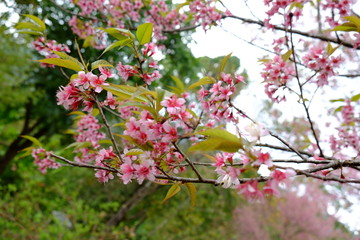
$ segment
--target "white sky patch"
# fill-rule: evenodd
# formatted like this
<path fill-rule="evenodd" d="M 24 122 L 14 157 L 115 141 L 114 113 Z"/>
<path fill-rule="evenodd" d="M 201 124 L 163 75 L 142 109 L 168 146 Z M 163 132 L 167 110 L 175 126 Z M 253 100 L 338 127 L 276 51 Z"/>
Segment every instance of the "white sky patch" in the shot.
<path fill-rule="evenodd" d="M 260 83 L 263 81 L 260 74 L 263 68 L 261 64 L 258 60 L 265 55 L 272 55 L 257 47 L 250 44 L 243 40 L 251 41 L 255 33 L 262 37 L 265 36 L 270 38 L 273 34 L 267 35 L 268 30 L 259 30 L 258 26 L 245 25 L 239 20 L 231 19 L 227 19 L 219 26 L 213 27 L 205 33 L 200 27 L 193 35 L 194 42 L 189 45 L 195 57 L 207 56 L 213 58 L 220 56 L 224 56 L 230 53 L 240 59 L 241 71 L 244 69 L 248 72 L 250 82 L 248 87 L 241 91 L 240 95 L 236 99 L 237 106 L 250 116 L 260 122 L 267 120 L 259 118 L 263 107 L 262 100 L 268 99 L 264 91 L 264 86 Z M 323 129 L 327 118 L 327 113 L 319 114 L 324 108 L 320 109 L 323 103 L 336 98 L 352 96 L 351 91 L 358 91 L 360 87 L 358 79 L 346 79 L 347 83 L 345 88 L 341 78 L 339 82 L 339 89 L 332 90 L 330 87 L 324 89 L 328 96 L 324 98 L 324 95 L 319 92 L 312 101 L 317 102 L 322 104 L 311 105 L 310 112 L 318 123 L 320 128 Z M 247 18 L 255 19 L 257 16 L 260 20 L 264 20 L 266 9 L 261 0 L 257 0 L 247 1 L 248 6 L 244 5 L 244 1 L 234 0 L 223 0 L 224 5 L 235 15 Z M 360 202 L 359 197 L 353 195 L 348 198 L 353 204 L 350 208 L 339 211 L 336 214 L 342 222 L 349 226 L 352 231 L 360 231 Z M 283 116 L 303 116 L 304 111 L 301 105 L 297 104 L 297 96 L 292 96 L 285 102 L 278 104 L 279 108 L 283 110 Z M 352 8 L 356 13 L 360 14 L 360 1 Z M 297 164 L 287 165 L 301 169 L 307 166 L 296 166 Z M 264 175 L 268 174 L 265 167 L 262 170 Z M 250 122 L 245 120 L 239 123 L 247 124 Z M 290 157 L 287 153 L 283 157 Z M 338 90 L 344 88 L 343 92 Z M 313 25 L 312 21 L 309 26 Z"/>

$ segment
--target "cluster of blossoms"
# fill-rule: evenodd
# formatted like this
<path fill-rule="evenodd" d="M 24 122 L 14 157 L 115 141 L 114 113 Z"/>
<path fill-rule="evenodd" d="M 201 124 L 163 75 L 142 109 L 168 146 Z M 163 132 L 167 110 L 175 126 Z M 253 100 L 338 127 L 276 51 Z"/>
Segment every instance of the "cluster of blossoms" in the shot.
<path fill-rule="evenodd" d="M 124 65 L 120 62 L 118 64 L 116 68 L 117 68 L 119 76 L 126 82 L 127 81 L 129 77 L 136 76 L 140 78 L 149 86 L 152 82 L 161 78 L 161 75 L 158 70 L 158 66 L 156 61 L 150 61 L 148 64 L 148 69 L 150 70 L 140 73 L 139 68 L 138 66 Z M 145 44 L 142 50 L 143 55 L 146 59 L 147 60 L 151 57 L 156 53 L 156 45 L 153 43 L 149 43 Z"/>
<path fill-rule="evenodd" d="M 333 13 L 338 12 L 340 16 L 341 17 L 348 16 L 352 15 L 352 5 L 357 2 L 354 0 L 344 0 L 340 1 L 334 0 L 324 0 L 326 1 L 322 1 L 322 6 L 323 10 L 330 10 L 332 14 L 332 16 L 326 16 L 325 22 L 326 21 L 332 27 L 334 27 L 340 24 L 339 22 L 340 18 L 339 20 L 334 19 L 335 14 Z"/>
<path fill-rule="evenodd" d="M 149 13 L 145 20 L 146 22 L 150 22 L 154 24 L 154 37 L 159 40 L 163 40 L 167 38 L 162 33 L 162 32 L 168 30 L 173 30 L 179 28 L 181 24 L 182 23 L 186 21 L 188 17 L 187 15 L 183 13 L 178 13 L 180 12 L 175 9 L 171 10 L 169 10 L 165 2 L 161 0 L 162 1 L 152 1 L 152 5 L 151 3 Z"/>
<path fill-rule="evenodd" d="M 302 14 L 303 5 L 312 1 L 308 0 L 264 0 L 264 4 L 270 8 L 267 12 L 268 18 L 264 21 L 266 26 L 269 28 L 273 28 L 275 26 L 270 23 L 272 17 L 276 15 L 282 15 L 284 18 L 284 23 L 285 27 L 290 27 L 294 18 L 298 19 Z M 351 8 L 352 10 L 352 5 L 357 1 L 353 0 L 344 0 L 340 1 L 336 0 L 326 0 L 318 2 L 323 10 L 330 10 L 332 16 L 325 16 L 325 20 L 332 28 L 340 24 L 341 19 L 335 19 L 335 13 L 339 13 L 340 17 L 348 16 L 352 15 Z"/>
<path fill-rule="evenodd" d="M 57 97 L 57 104 L 62 105 L 66 109 L 73 110 L 77 110 L 81 102 L 84 107 L 83 111 L 91 112 L 94 104 L 94 102 L 91 97 L 91 92 L 100 93 L 102 90 L 102 86 L 109 84 L 105 81 L 110 77 L 113 77 L 112 73 L 107 69 L 100 67 L 100 76 L 96 75 L 91 72 L 86 73 L 82 71 L 79 72 L 77 78 L 73 79 L 71 83 L 64 87 L 62 86 L 56 95 Z"/>
<path fill-rule="evenodd" d="M 216 163 L 213 165 L 217 167 L 215 171 L 218 175 L 217 183 L 221 184 L 225 188 L 229 188 L 229 187 L 237 189 L 239 193 L 244 195 L 247 198 L 253 200 L 260 199 L 267 195 L 273 195 L 280 196 L 279 184 L 283 182 L 290 177 L 291 177 L 297 174 L 292 170 L 288 170 L 284 171 L 276 170 L 272 171 L 265 185 L 260 189 L 258 181 L 254 180 L 248 181 L 241 184 L 239 180 L 240 174 L 246 172 L 246 166 L 250 163 L 245 156 L 243 163 L 244 167 L 241 168 L 237 167 L 231 166 L 233 161 L 234 154 L 228 153 L 217 153 L 215 157 Z M 252 162 L 252 166 L 261 166 L 259 165 L 264 164 L 271 168 L 272 165 L 269 154 L 258 151 L 257 154 L 257 160 Z"/>
<path fill-rule="evenodd" d="M 202 0 L 194 0 L 196 1 L 191 1 L 189 5 L 190 11 L 194 16 L 193 24 L 195 25 L 199 23 L 200 23 L 204 30 L 205 30 L 212 24 L 217 22 L 221 20 L 222 16 L 222 13 L 217 10 L 214 5 L 216 1 L 212 0 L 200 1 Z M 231 14 L 228 10 L 226 13 L 227 15 L 231 15 Z"/>
<path fill-rule="evenodd" d="M 99 124 L 97 119 L 93 116 L 89 114 L 81 117 L 81 118 L 77 123 L 77 135 L 75 135 L 75 140 L 78 142 L 90 142 L 94 148 L 98 148 L 99 146 L 99 140 L 103 139 L 105 138 L 105 134 L 98 131 L 101 127 L 101 125 Z"/>
<path fill-rule="evenodd" d="M 89 21 L 85 21 L 81 20 L 75 16 L 73 16 L 68 22 L 69 25 L 74 34 L 78 36 L 83 39 L 87 39 L 88 43 L 87 44 L 97 49 L 104 49 L 106 46 L 106 39 L 105 33 L 95 28 L 94 25 L 97 21 L 95 20 Z M 89 1 L 84 1 L 87 2 Z"/>
<path fill-rule="evenodd" d="M 237 185 L 236 188 L 239 194 L 243 194 L 244 196 L 250 200 L 257 200 L 261 199 L 266 195 L 272 195 L 279 196 L 280 194 L 279 188 L 279 184 L 285 182 L 288 178 L 293 176 L 296 175 L 295 171 L 291 170 L 282 171 L 278 170 L 274 170 L 271 174 L 269 180 L 267 180 L 266 184 L 263 188 L 259 188 L 259 183 L 255 180 L 251 180 L 246 182 L 242 184 Z"/>
<path fill-rule="evenodd" d="M 329 55 L 323 48 L 315 46 L 310 49 L 309 53 L 305 55 L 302 59 L 305 66 L 306 66 L 312 70 L 316 71 L 318 75 L 317 78 L 316 84 L 320 87 L 321 87 L 328 84 L 329 82 L 329 78 L 335 75 L 335 73 L 334 69 L 338 67 L 345 60 L 340 56 L 335 57 L 333 56 L 329 56 Z"/>
<path fill-rule="evenodd" d="M 198 100 L 200 101 L 202 108 L 204 112 L 210 114 L 210 118 L 219 121 L 223 120 L 230 121 L 234 121 L 234 115 L 230 106 L 230 100 L 231 96 L 235 93 L 236 89 L 236 84 L 244 81 L 243 76 L 237 75 L 233 77 L 229 74 L 221 73 L 219 81 L 212 85 L 212 87 L 208 90 L 202 87 L 198 92 Z"/>
<path fill-rule="evenodd" d="M 186 110 L 185 100 L 174 95 L 165 99 L 161 103 L 162 106 L 166 107 L 167 117 L 161 120 L 156 120 L 149 111 L 144 110 L 139 113 L 138 117 L 127 107 L 119 107 L 123 117 L 127 117 L 123 134 L 128 139 L 123 142 L 125 150 L 121 156 L 122 164 L 117 160 L 120 169 L 118 175 L 125 184 L 129 183 L 132 179 L 136 179 L 140 184 L 146 179 L 153 181 L 155 180 L 155 174 L 159 174 L 158 166 L 165 164 L 169 170 L 176 174 L 183 171 L 185 168 L 174 166 L 183 162 L 184 158 L 172 145 L 180 138 L 179 131 L 180 128 L 185 133 L 191 131 L 187 124 L 192 116 Z M 115 155 L 110 148 L 109 150 L 100 150 L 99 155 L 96 159 L 96 166 L 107 166 L 102 162 L 111 159 L 116 159 Z M 106 182 L 114 177 L 111 172 L 104 170 L 97 170 L 96 175 L 99 181 Z M 145 151 L 138 148 L 146 146 L 149 150 Z"/>
<path fill-rule="evenodd" d="M 292 79 L 295 74 L 294 68 L 289 64 L 283 61 L 281 57 L 277 55 L 271 60 L 264 63 L 265 67 L 261 75 L 264 80 L 265 86 L 265 92 L 272 101 L 277 102 L 285 101 L 286 99 L 285 95 L 276 94 L 280 87 L 285 87 L 288 81 Z"/>
<path fill-rule="evenodd" d="M 298 4 L 304 4 L 310 0 L 264 0 L 265 5 L 270 7 L 270 8 L 266 13 L 268 16 L 268 18 L 264 20 L 266 27 L 271 28 L 275 27 L 270 23 L 271 17 L 278 14 L 284 16 L 284 24 L 286 27 L 290 27 L 292 23 L 292 18 L 294 18 L 299 19 L 299 18 L 302 14 L 302 8 L 297 8 L 299 7 L 292 8 Z"/>
<path fill-rule="evenodd" d="M 107 167 L 107 163 L 104 162 L 111 160 L 116 159 L 116 156 L 112 149 L 112 147 L 108 148 L 110 149 L 101 149 L 96 156 L 95 162 L 95 166 L 103 167 Z M 113 174 L 106 170 L 98 169 L 96 170 L 95 171 L 95 177 L 101 182 L 107 182 L 112 179 L 114 178 Z"/>
<path fill-rule="evenodd" d="M 359 132 L 360 128 L 360 112 L 355 110 L 354 106 L 352 105 L 349 99 L 345 101 L 346 105 L 342 106 L 341 111 L 339 118 L 340 122 L 342 123 L 340 127 L 337 128 L 338 132 L 337 136 L 331 136 L 330 139 L 331 148 L 337 157 L 342 158 L 347 158 L 347 156 L 341 151 L 346 148 L 351 148 L 356 151 L 360 148 L 360 136 Z"/>
<path fill-rule="evenodd" d="M 167 37 L 162 33 L 165 31 L 172 31 L 180 28 L 182 24 L 186 24 L 189 18 L 193 18 L 192 24 L 201 24 L 205 30 L 212 24 L 220 21 L 223 13 L 216 9 L 214 0 L 208 0 L 204 1 L 198 0 L 189 2 L 189 12 L 182 12 L 177 9 L 170 9 L 164 0 L 157 1 L 153 0 L 145 4 L 139 0 L 112 1 L 96 0 L 87 1 L 83 0 L 78 1 L 73 1 L 80 9 L 79 15 L 90 18 L 86 20 L 82 20 L 74 16 L 70 19 L 69 24 L 73 32 L 83 39 L 90 37 L 96 40 L 99 34 L 96 29 L 98 27 L 107 27 L 102 25 L 102 22 L 95 18 L 95 16 L 103 16 L 106 22 L 108 27 L 127 28 L 127 25 L 131 26 L 139 22 L 142 16 L 146 22 L 150 22 L 154 24 L 154 37 L 158 40 L 163 40 Z M 104 41 L 105 39 L 102 35 L 101 40 L 93 41 L 93 46 L 97 48 L 105 48 Z M 225 15 L 230 15 L 230 11 L 226 11 Z"/>
<path fill-rule="evenodd" d="M 43 37 L 39 37 L 34 41 L 32 43 L 34 49 L 40 54 L 46 57 L 47 58 L 58 58 L 58 56 L 52 51 L 65 52 L 70 53 L 70 50 L 68 46 L 64 44 L 59 44 L 54 40 L 47 40 Z M 55 66 L 51 64 L 41 63 L 41 66 L 46 67 L 53 67 Z"/>
<path fill-rule="evenodd" d="M 355 39 L 353 41 L 354 48 L 358 48 L 360 45 L 360 33 L 355 33 L 354 36 Z"/>
<path fill-rule="evenodd" d="M 78 0 L 76 1 L 72 0 L 72 2 L 79 6 L 81 10 L 80 15 L 82 16 L 86 16 L 92 14 L 92 12 L 98 11 L 102 11 L 104 8 L 104 6 L 105 0 L 90 0 L 92 1 L 84 0 Z"/>
<path fill-rule="evenodd" d="M 36 160 L 34 162 L 38 167 L 40 172 L 42 173 L 46 173 L 48 168 L 52 168 L 55 169 L 61 166 L 60 165 L 60 164 L 51 159 L 51 153 L 42 148 L 36 148 L 38 149 L 33 149 L 32 153 L 32 157 Z"/>
<path fill-rule="evenodd" d="M 120 176 L 124 184 L 128 184 L 132 179 L 136 179 L 140 185 L 146 179 L 150 181 L 155 181 L 155 175 L 160 173 L 159 172 L 159 171 L 156 167 L 155 161 L 151 159 L 151 155 L 148 151 L 138 155 L 128 155 L 124 154 L 123 156 L 124 162 L 121 166 L 120 168 L 121 172 Z"/>

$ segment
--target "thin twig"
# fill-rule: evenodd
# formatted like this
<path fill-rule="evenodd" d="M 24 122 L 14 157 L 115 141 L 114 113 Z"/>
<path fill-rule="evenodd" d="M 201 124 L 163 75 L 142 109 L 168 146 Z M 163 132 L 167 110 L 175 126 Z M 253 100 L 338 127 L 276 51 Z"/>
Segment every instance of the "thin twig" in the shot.
<path fill-rule="evenodd" d="M 173 143 L 173 145 L 179 153 L 183 156 L 185 160 L 190 166 L 197 176 L 199 180 L 203 180 L 203 178 L 194 165 L 183 152 L 177 145 L 176 143 Z"/>
<path fill-rule="evenodd" d="M 50 155 L 55 158 L 67 163 L 72 166 L 86 168 L 94 169 L 105 170 L 111 172 L 118 173 L 118 170 L 117 170 L 113 168 L 105 167 L 101 166 L 97 166 L 89 164 L 82 163 L 78 162 L 71 161 L 63 157 L 57 155 L 53 153 L 50 154 Z"/>
<path fill-rule="evenodd" d="M 121 156 L 121 153 L 118 147 L 113 134 L 110 127 L 109 123 L 107 121 L 101 106 L 97 98 L 97 96 L 94 96 L 94 100 L 99 110 L 99 112 L 104 123 L 106 128 L 107 128 L 110 138 L 118 156 L 118 157 L 122 163 L 124 162 Z"/>
<path fill-rule="evenodd" d="M 314 125 L 311 119 L 308 107 L 305 102 L 304 97 L 302 85 L 300 81 L 298 67 L 296 61 L 294 61 L 294 65 L 296 76 L 297 82 L 299 87 L 301 99 L 302 104 L 306 113 L 307 118 L 310 125 L 310 128 L 313 135 L 315 139 L 317 147 L 318 147 L 320 157 L 323 157 L 324 155 L 317 135 L 315 131 Z M 292 28 L 292 20 L 290 20 L 290 40 L 293 58 L 294 59 L 296 59 L 295 48 L 293 38 L 293 33 L 291 32 Z"/>
<path fill-rule="evenodd" d="M 294 152 L 291 149 L 282 147 L 281 146 L 277 146 L 269 144 L 264 144 L 261 143 L 254 145 L 260 147 L 265 147 L 274 149 L 283 151 Z M 308 155 L 306 156 L 311 157 L 314 155 L 308 152 L 304 151 L 301 151 L 299 150 L 297 151 L 303 155 Z"/>
<path fill-rule="evenodd" d="M 312 34 L 310 33 L 292 29 L 290 30 L 280 26 L 274 26 L 274 29 L 299 35 L 310 38 L 317 39 L 322 41 L 336 43 L 348 48 L 354 49 L 354 47 L 352 43 L 344 41 L 340 41 L 334 38 L 329 37 L 322 35 L 316 34 Z M 265 27 L 265 23 L 263 21 L 259 21 L 251 19 L 249 19 L 233 15 L 231 16 L 226 16 L 223 18 L 232 18 L 243 21 L 243 22 L 251 24 L 255 24 L 261 26 L 261 27 Z M 360 46 L 356 48 L 356 49 L 360 49 Z"/>
<path fill-rule="evenodd" d="M 288 143 L 279 136 L 271 131 L 269 131 L 269 134 L 280 141 L 281 142 L 293 152 L 297 154 L 299 157 L 305 161 L 309 160 L 301 154 L 294 148 Z M 254 120 L 250 117 L 244 112 L 240 109 L 233 105 L 232 102 L 228 102 L 230 103 L 228 104 L 241 114 L 247 118 L 252 122 L 255 124 L 257 124 L 255 120 Z"/>

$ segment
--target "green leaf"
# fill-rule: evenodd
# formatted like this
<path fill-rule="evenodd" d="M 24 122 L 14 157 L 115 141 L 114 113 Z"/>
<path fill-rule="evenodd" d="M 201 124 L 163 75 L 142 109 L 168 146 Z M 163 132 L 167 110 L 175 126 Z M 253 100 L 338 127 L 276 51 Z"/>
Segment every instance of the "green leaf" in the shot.
<path fill-rule="evenodd" d="M 336 50 L 339 46 L 338 46 L 335 48 L 333 48 L 331 44 L 329 43 L 331 42 L 328 42 L 326 50 L 328 54 L 328 56 L 332 55 Z"/>
<path fill-rule="evenodd" d="M 119 40 L 124 40 L 129 38 L 133 40 L 135 39 L 135 37 L 129 30 L 118 28 L 108 28 L 106 29 L 102 28 L 98 28 L 100 29 L 114 37 Z"/>
<path fill-rule="evenodd" d="M 163 203 L 178 193 L 181 189 L 181 186 L 180 188 L 179 183 L 175 183 L 177 184 L 172 185 L 168 191 L 165 197 L 162 201 L 162 203 Z"/>
<path fill-rule="evenodd" d="M 216 129 L 211 129 L 199 132 L 196 132 L 195 134 L 207 136 L 215 137 L 224 139 L 229 141 L 240 142 L 241 142 L 241 139 L 240 139 L 235 135 L 223 129 L 222 129 L 214 128 Z"/>
<path fill-rule="evenodd" d="M 27 135 L 21 135 L 21 137 L 26 139 L 30 141 L 34 144 L 40 147 L 42 146 L 42 145 L 39 140 L 34 137 Z"/>
<path fill-rule="evenodd" d="M 352 96 L 350 100 L 353 102 L 359 101 L 360 99 L 360 94 L 358 94 L 353 96 Z"/>
<path fill-rule="evenodd" d="M 339 99 L 335 99 L 329 101 L 331 102 L 345 102 L 345 99 L 341 98 Z"/>
<path fill-rule="evenodd" d="M 178 11 L 179 13 L 179 10 L 183 7 L 187 5 L 189 5 L 189 1 L 187 1 L 184 3 L 178 4 L 175 9 L 177 13 Z"/>
<path fill-rule="evenodd" d="M 114 68 L 114 66 L 107 61 L 105 60 L 99 59 L 101 60 L 94 61 L 96 62 L 91 63 L 91 71 L 100 67 L 100 66 L 103 67 L 110 67 Z"/>
<path fill-rule="evenodd" d="M 292 50 L 291 49 L 289 50 L 284 54 L 281 56 L 283 61 L 285 62 L 290 58 L 292 54 Z"/>
<path fill-rule="evenodd" d="M 102 86 L 102 88 L 114 94 L 114 95 L 118 96 L 119 100 L 127 100 L 132 99 L 139 102 L 149 102 L 149 101 L 146 97 L 140 96 L 133 97 L 133 95 L 137 90 L 138 88 L 126 85 L 119 85 L 110 83 L 108 86 Z"/>
<path fill-rule="evenodd" d="M 26 34 L 39 36 L 43 36 L 44 35 L 42 32 L 28 31 L 24 31 L 26 30 L 22 31 L 18 31 L 17 33 L 22 34 Z"/>
<path fill-rule="evenodd" d="M 93 46 L 95 42 L 95 40 L 94 36 L 90 35 L 91 36 L 87 36 L 84 40 L 82 47 L 85 48 L 90 47 L 88 46 Z"/>
<path fill-rule="evenodd" d="M 178 89 L 182 92 L 186 91 L 185 90 L 185 86 L 183 82 L 177 77 L 175 76 L 171 76 L 171 78 L 175 83 Z"/>
<path fill-rule="evenodd" d="M 195 134 L 207 136 L 209 137 L 205 140 L 196 144 L 191 146 L 188 150 L 189 152 L 198 151 L 208 151 L 219 150 L 229 152 L 236 152 L 240 149 L 243 149 L 243 146 L 242 139 L 237 137 L 237 136 L 223 129 L 211 129 L 200 132 L 196 132 Z"/>
<path fill-rule="evenodd" d="M 345 16 L 344 18 L 348 20 L 350 22 L 356 25 L 357 28 L 360 29 L 360 18 L 359 18 L 355 16 Z"/>
<path fill-rule="evenodd" d="M 133 149 L 129 150 L 126 154 L 126 156 L 131 156 L 140 155 L 144 153 L 144 151 L 140 149 Z"/>
<path fill-rule="evenodd" d="M 231 52 L 230 54 L 226 55 L 222 60 L 220 64 L 219 69 L 218 78 L 220 78 L 220 74 L 223 72 L 228 61 L 232 54 Z"/>
<path fill-rule="evenodd" d="M 163 101 L 165 94 L 165 90 L 161 89 L 162 88 L 157 88 L 156 91 L 157 95 L 156 102 L 156 112 L 158 112 L 164 107 L 161 105 L 161 101 Z"/>
<path fill-rule="evenodd" d="M 39 18 L 33 15 L 27 14 L 23 14 L 23 16 L 27 17 L 34 21 L 41 29 L 43 32 L 46 28 L 46 26 L 44 22 Z"/>
<path fill-rule="evenodd" d="M 21 22 L 17 24 L 16 24 L 15 28 L 19 30 L 24 29 L 28 29 L 32 30 L 36 32 L 42 32 L 42 30 L 40 26 L 36 24 L 29 22 Z"/>
<path fill-rule="evenodd" d="M 73 143 L 72 143 L 66 147 L 65 148 L 65 149 L 74 148 L 76 149 L 85 148 L 92 146 L 92 143 L 90 142 L 75 142 Z"/>
<path fill-rule="evenodd" d="M 145 23 L 143 24 L 142 24 L 138 27 L 136 32 L 136 36 L 141 46 L 151 41 L 151 39 L 153 31 L 153 24 L 151 23 Z"/>
<path fill-rule="evenodd" d="M 111 140 L 109 139 L 104 139 L 97 141 L 100 143 L 98 144 L 103 144 L 112 145 L 113 144 Z"/>
<path fill-rule="evenodd" d="M 55 51 L 51 51 L 54 53 L 62 59 L 70 60 L 71 61 L 77 64 L 80 68 L 84 69 L 84 66 L 75 58 L 63 52 Z"/>
<path fill-rule="evenodd" d="M 114 48 L 119 47 L 118 51 L 119 50 L 133 41 L 132 40 L 127 38 L 126 39 L 118 41 L 115 42 L 111 44 L 105 49 L 101 55 L 102 55 L 110 50 Z"/>
<path fill-rule="evenodd" d="M 291 9 L 296 8 L 302 9 L 303 8 L 303 4 L 296 2 L 295 2 L 291 4 L 289 10 L 293 10 Z"/>
<path fill-rule="evenodd" d="M 209 138 L 203 141 L 191 146 L 188 150 L 189 152 L 200 151 L 213 151 L 218 150 L 228 152 L 237 152 L 238 150 L 243 148 L 242 144 L 239 142 L 230 141 L 220 138 L 213 137 L 209 137 Z"/>
<path fill-rule="evenodd" d="M 83 71 L 83 68 L 81 67 L 76 63 L 71 60 L 66 59 L 54 58 L 49 58 L 45 59 L 37 60 L 39 62 L 43 63 L 52 64 L 57 66 L 66 68 L 71 69 L 77 71 Z"/>
<path fill-rule="evenodd" d="M 348 32 L 353 31 L 357 31 L 357 29 L 356 25 L 352 24 L 344 24 L 337 26 L 329 31 L 343 31 Z"/>
<path fill-rule="evenodd" d="M 73 111 L 67 114 L 68 115 L 72 115 L 81 116 L 85 116 L 86 114 L 84 112 L 78 111 Z"/>
<path fill-rule="evenodd" d="M 216 81 L 213 77 L 207 76 L 206 76 L 202 78 L 198 81 L 190 85 L 187 90 L 190 90 L 196 87 L 207 84 L 211 84 L 216 83 Z"/>
<path fill-rule="evenodd" d="M 192 183 L 185 183 L 184 185 L 187 187 L 190 197 L 192 207 L 194 207 L 196 204 L 196 188 L 194 184 Z"/>
<path fill-rule="evenodd" d="M 25 148 L 19 151 L 21 152 L 25 152 L 19 156 L 17 157 L 22 158 L 32 155 L 32 149 L 33 151 L 34 147 L 28 147 L 26 148 Z"/>
<path fill-rule="evenodd" d="M 337 108 L 334 110 L 334 113 L 336 113 L 342 110 L 344 106 L 341 106 Z"/>
<path fill-rule="evenodd" d="M 156 114 L 155 109 L 147 105 L 137 102 L 128 101 L 128 102 L 122 104 L 121 107 L 131 106 L 135 106 L 148 111 L 149 112 L 154 116 L 156 116 Z"/>

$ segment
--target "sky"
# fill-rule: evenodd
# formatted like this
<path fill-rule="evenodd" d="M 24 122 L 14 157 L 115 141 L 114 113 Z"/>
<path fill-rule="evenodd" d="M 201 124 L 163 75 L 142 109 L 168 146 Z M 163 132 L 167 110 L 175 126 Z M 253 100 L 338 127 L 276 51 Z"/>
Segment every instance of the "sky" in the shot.
<path fill-rule="evenodd" d="M 261 117 L 262 101 L 267 98 L 264 92 L 264 88 L 261 84 L 262 80 L 260 73 L 263 67 L 258 60 L 268 53 L 263 50 L 249 44 L 242 39 L 250 40 L 253 37 L 255 28 L 250 26 L 244 26 L 239 20 L 227 19 L 218 27 L 214 27 L 205 33 L 200 27 L 193 36 L 194 42 L 189 46 L 196 57 L 206 56 L 214 58 L 220 56 L 224 56 L 230 53 L 240 59 L 241 68 L 246 70 L 249 76 L 250 83 L 247 89 L 243 90 L 240 95 L 236 100 L 236 102 L 244 112 L 261 122 L 267 121 Z M 245 1 L 239 0 L 223 0 L 224 5 L 235 15 L 254 19 L 254 16 L 264 19 L 266 10 L 261 0 L 248 0 L 246 6 Z M 347 210 L 340 210 L 336 214 L 342 222 L 348 225 L 353 231 L 357 230 L 360 231 L 360 200 L 358 196 L 349 196 L 348 199 L 355 204 Z M 279 105 L 283 111 L 285 116 L 300 116 L 304 111 L 300 104 L 293 104 L 297 99 L 288 99 L 287 103 L 282 103 Z M 339 98 L 352 92 L 360 89 L 359 79 L 347 80 L 348 86 L 344 88 L 345 93 L 340 91 L 334 91 L 329 87 L 326 92 L 331 94 L 331 99 Z M 329 101 L 322 94 L 318 94 L 314 101 L 325 103 Z M 354 5 L 353 11 L 360 13 L 360 1 Z M 313 113 L 321 112 L 321 104 L 312 108 Z M 334 208 L 329 207 L 329 212 L 334 213 Z M 319 115 L 319 120 L 328 117 Z M 266 32 L 257 33 L 265 36 Z M 314 23 L 309 22 L 309 27 Z"/>

